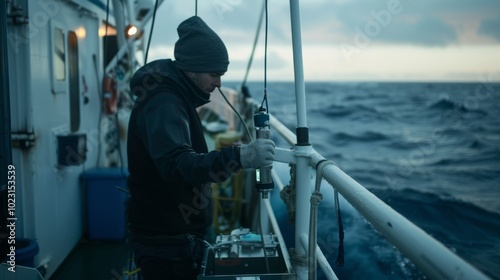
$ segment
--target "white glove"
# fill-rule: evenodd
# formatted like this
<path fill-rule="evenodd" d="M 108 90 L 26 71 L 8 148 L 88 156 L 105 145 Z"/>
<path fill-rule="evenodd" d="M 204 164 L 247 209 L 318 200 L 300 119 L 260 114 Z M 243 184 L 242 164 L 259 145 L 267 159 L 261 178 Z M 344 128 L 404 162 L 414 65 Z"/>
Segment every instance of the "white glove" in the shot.
<path fill-rule="evenodd" d="M 250 168 L 258 168 L 264 166 L 271 165 L 274 159 L 274 152 L 275 144 L 272 140 L 266 139 L 258 139 L 248 144 L 240 146 L 240 162 L 243 169 Z"/>

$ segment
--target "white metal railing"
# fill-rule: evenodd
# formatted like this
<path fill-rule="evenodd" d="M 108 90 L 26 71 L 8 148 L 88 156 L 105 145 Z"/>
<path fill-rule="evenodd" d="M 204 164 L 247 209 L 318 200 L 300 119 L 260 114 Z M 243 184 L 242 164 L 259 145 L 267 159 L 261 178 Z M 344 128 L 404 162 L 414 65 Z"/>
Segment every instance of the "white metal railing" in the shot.
<path fill-rule="evenodd" d="M 357 182 L 335 165 L 327 165 L 323 171 L 323 178 L 336 190 L 380 233 L 409 259 L 425 274 L 430 278 L 463 279 L 489 279 L 484 274 L 452 252 L 442 244 L 393 209 Z M 307 158 L 309 167 L 315 169 L 318 163 L 326 159 L 311 147 L 308 154 L 298 154 L 291 149 L 276 148 L 275 160 L 284 163 L 296 163 L 296 157 Z M 296 138 L 295 134 L 270 113 L 270 125 L 273 131 L 277 133 L 291 146 L 295 146 Z M 330 279 L 336 278 L 331 267 L 322 256 L 322 251 L 318 250 L 316 254 L 319 265 Z M 250 106 L 258 106 L 258 102 L 251 98 L 244 101 Z M 305 248 L 305 254 L 309 251 L 302 243 L 299 236 L 299 243 L 294 246 L 300 245 L 301 249 Z M 312 192 L 312 182 L 311 188 L 307 190 L 308 194 L 299 197 L 309 197 Z M 302 279 L 305 275 L 298 273 L 298 278 Z M 309 199 L 301 199 L 305 202 L 309 205 Z M 299 235 L 309 237 L 308 232 Z M 233 91 L 225 91 L 231 94 L 238 94 Z"/>
<path fill-rule="evenodd" d="M 392 244 L 396 247 L 408 258 L 425 274 L 432 279 L 489 279 L 488 277 L 455 254 L 441 243 L 393 209 L 341 170 L 337 165 L 327 165 L 323 171 L 323 178 L 336 190 L 380 233 Z M 270 120 L 272 129 L 285 139 L 289 144 L 293 145 L 295 134 L 275 118 L 271 116 Z M 310 165 L 313 169 L 325 158 L 313 149 L 308 156 Z M 277 161 L 288 162 L 289 157 L 277 152 Z M 325 267 L 319 250 L 317 256 L 321 268 Z M 327 275 L 331 267 L 323 269 Z M 303 241 L 303 246 L 308 246 Z"/>

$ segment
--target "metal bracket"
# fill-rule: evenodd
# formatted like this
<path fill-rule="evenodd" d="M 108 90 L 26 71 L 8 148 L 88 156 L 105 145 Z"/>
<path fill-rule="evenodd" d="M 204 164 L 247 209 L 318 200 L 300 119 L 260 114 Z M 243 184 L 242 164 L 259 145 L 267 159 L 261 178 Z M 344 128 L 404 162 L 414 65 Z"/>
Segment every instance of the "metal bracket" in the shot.
<path fill-rule="evenodd" d="M 295 163 L 294 150 L 290 149 L 278 148 L 279 147 L 275 148 L 275 161 L 279 162 L 288 163 Z"/>
<path fill-rule="evenodd" d="M 35 134 L 32 132 L 14 132 L 11 134 L 12 148 L 29 149 L 35 145 L 35 139 L 36 141 Z"/>

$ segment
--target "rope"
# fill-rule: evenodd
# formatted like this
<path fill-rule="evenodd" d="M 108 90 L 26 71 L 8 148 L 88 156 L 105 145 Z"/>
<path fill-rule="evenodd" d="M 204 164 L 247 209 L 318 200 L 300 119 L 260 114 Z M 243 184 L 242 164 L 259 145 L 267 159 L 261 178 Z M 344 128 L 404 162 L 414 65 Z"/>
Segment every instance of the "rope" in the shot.
<path fill-rule="evenodd" d="M 295 248 L 290 248 L 289 250 L 289 254 L 290 258 L 294 265 L 300 266 L 304 267 L 307 266 L 307 259 L 305 254 L 300 255 L 296 252 Z"/>
<path fill-rule="evenodd" d="M 311 205 L 310 210 L 309 233 L 309 241 L 308 248 L 309 246 L 308 257 L 308 269 L 309 279 L 316 279 L 317 275 L 316 267 L 317 259 L 316 255 L 317 239 L 317 229 L 318 211 L 318 207 L 323 197 L 320 191 L 321 184 L 323 177 L 323 171 L 326 166 L 335 164 L 334 162 L 325 160 L 323 160 L 318 163 L 316 167 L 317 171 L 316 177 L 315 188 L 311 196 L 310 201 Z"/>
<path fill-rule="evenodd" d="M 318 191 L 314 191 L 311 196 L 310 201 L 310 202 L 313 206 L 317 208 L 317 207 L 320 203 L 322 201 L 323 197 L 322 193 Z"/>

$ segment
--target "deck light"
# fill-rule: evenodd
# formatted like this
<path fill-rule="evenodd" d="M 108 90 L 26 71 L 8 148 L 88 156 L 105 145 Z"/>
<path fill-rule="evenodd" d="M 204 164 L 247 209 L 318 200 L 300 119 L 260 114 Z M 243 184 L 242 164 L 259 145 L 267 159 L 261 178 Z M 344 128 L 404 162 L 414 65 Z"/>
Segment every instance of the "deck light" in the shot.
<path fill-rule="evenodd" d="M 137 34 L 139 30 L 138 29 L 135 25 L 129 24 L 125 29 L 125 36 L 127 39 Z"/>

